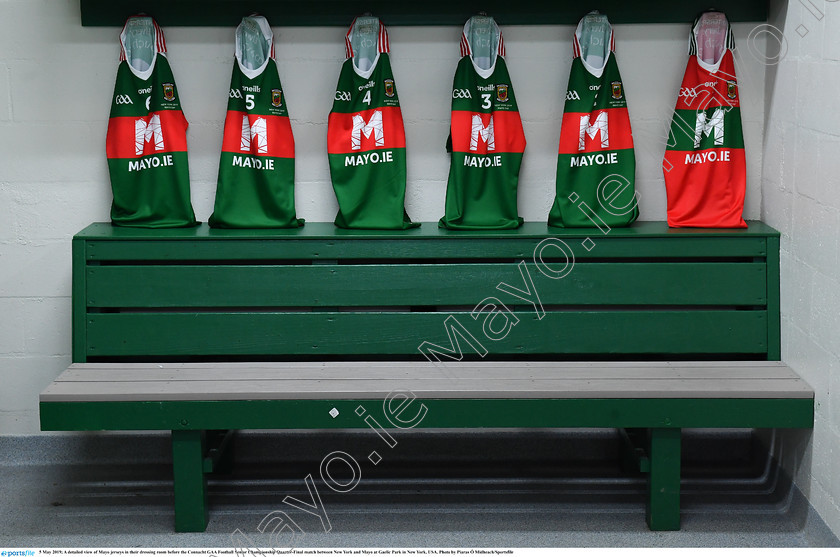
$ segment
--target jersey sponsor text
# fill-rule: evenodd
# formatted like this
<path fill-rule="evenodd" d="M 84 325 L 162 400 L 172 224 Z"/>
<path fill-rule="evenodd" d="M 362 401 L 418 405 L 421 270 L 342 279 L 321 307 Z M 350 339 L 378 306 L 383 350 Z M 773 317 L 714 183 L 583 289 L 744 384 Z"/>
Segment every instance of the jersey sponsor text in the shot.
<path fill-rule="evenodd" d="M 570 160 L 570 167 L 583 167 L 597 165 L 618 164 L 618 154 L 613 152 L 614 153 L 600 153 L 596 154 L 572 156 Z"/>
<path fill-rule="evenodd" d="M 708 162 L 727 162 L 731 160 L 731 151 L 727 150 L 721 152 L 713 151 L 709 151 L 686 154 L 685 164 L 700 164 Z"/>
<path fill-rule="evenodd" d="M 502 159 L 501 155 L 488 155 L 482 156 L 466 155 L 464 159 L 464 166 L 480 168 L 495 167 L 502 167 Z"/>
<path fill-rule="evenodd" d="M 160 167 L 171 166 L 174 164 L 172 154 L 165 155 L 156 155 L 137 160 L 128 161 L 128 172 L 142 171 L 151 168 L 156 168 Z"/>
<path fill-rule="evenodd" d="M 232 166 L 246 168 L 253 168 L 259 170 L 274 170 L 274 163 L 273 159 L 263 159 L 251 156 L 244 156 L 234 155 L 232 158 Z"/>
<path fill-rule="evenodd" d="M 373 164 L 380 163 L 388 163 L 393 162 L 393 151 L 388 151 L 380 152 L 374 151 L 374 152 L 355 155 L 345 155 L 345 166 L 363 166 L 369 163 Z"/>

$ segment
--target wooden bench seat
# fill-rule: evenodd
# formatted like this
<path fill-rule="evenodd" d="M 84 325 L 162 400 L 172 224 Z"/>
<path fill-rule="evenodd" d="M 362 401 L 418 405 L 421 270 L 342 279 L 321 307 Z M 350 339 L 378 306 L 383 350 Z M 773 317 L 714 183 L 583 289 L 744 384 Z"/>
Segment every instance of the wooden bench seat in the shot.
<path fill-rule="evenodd" d="M 757 221 L 740 230 L 669 229 L 666 224 L 645 222 L 614 230 L 556 230 L 534 222 L 509 231 L 447 231 L 431 223 L 406 231 L 339 230 L 323 222 L 292 230 L 129 229 L 96 223 L 73 238 L 73 364 L 41 394 L 41 427 L 45 430 L 168 430 L 172 431 L 176 531 L 202 531 L 207 526 L 206 474 L 217 469 L 229 437 L 216 432 L 246 429 L 405 428 L 407 422 L 388 413 L 412 399 L 413 428 L 533 428 L 596 427 L 621 429 L 641 472 L 649 474 L 648 523 L 653 530 L 679 529 L 680 428 L 812 428 L 814 391 L 780 361 L 778 232 Z"/>

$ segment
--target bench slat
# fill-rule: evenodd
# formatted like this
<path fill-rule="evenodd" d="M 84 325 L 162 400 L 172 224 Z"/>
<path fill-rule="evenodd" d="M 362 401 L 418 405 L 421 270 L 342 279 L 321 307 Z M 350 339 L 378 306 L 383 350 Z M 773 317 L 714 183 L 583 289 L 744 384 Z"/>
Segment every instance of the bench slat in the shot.
<path fill-rule="evenodd" d="M 450 346 L 445 320 L 450 316 L 464 327 L 491 355 L 538 354 L 759 354 L 767 351 L 767 313 L 761 310 L 642 310 L 610 311 L 593 309 L 588 311 L 551 311 L 540 321 L 533 312 L 516 312 L 519 322 L 503 340 L 491 341 L 482 332 L 481 322 L 474 321 L 468 312 L 435 313 L 415 312 L 213 312 L 88 314 L 87 351 L 89 357 L 145 357 L 150 358 L 196 356 L 338 355 L 343 356 L 379 354 L 418 354 L 418 347 L 425 341 L 445 347 Z M 466 343 L 461 342 L 465 353 L 475 353 Z"/>
<path fill-rule="evenodd" d="M 293 265 L 281 266 L 253 265 L 148 265 L 94 266 L 87 268 L 88 307 L 154 308 L 179 307 L 312 307 L 476 305 L 483 295 L 500 297 L 504 303 L 517 303 L 521 300 L 494 290 L 501 281 L 524 289 L 519 267 L 514 263 L 440 264 Z M 766 265 L 762 263 L 727 262 L 685 263 L 592 263 L 578 262 L 571 274 L 561 280 L 553 280 L 544 276 L 533 263 L 527 266 L 543 305 L 735 305 L 750 306 L 766 304 Z M 685 289 L 687 283 L 703 285 L 699 288 Z M 486 292 L 476 290 L 483 283 Z"/>
<path fill-rule="evenodd" d="M 259 369 L 259 378 L 237 376 L 224 364 L 208 364 L 203 368 L 193 367 L 190 378 L 170 378 L 172 371 L 152 367 L 143 381 L 131 380 L 127 375 L 116 381 L 100 379 L 109 369 L 79 365 L 69 369 L 42 393 L 41 401 L 147 401 L 180 400 L 281 400 L 382 399 L 393 390 L 408 389 L 421 398 L 534 398 L 813 398 L 813 390 L 788 367 L 770 363 L 763 374 L 760 362 L 747 366 L 716 367 L 704 366 L 703 362 L 652 366 L 659 373 L 651 377 L 632 376 L 645 367 L 612 366 L 608 363 L 594 366 L 543 363 L 533 369 L 507 377 L 510 371 L 498 366 L 484 366 L 483 362 L 459 363 L 440 369 L 423 362 L 393 362 L 390 369 L 383 365 L 364 372 L 363 368 L 335 364 L 308 378 L 301 376 L 316 370 L 291 363 L 277 363 L 273 368 Z M 672 377 L 663 377 L 663 372 L 676 374 Z M 354 372 L 353 378 L 343 376 L 350 371 Z M 423 375 L 431 371 L 438 376 Z"/>
<path fill-rule="evenodd" d="M 735 362 L 742 365 L 721 365 L 725 362 L 682 362 L 673 364 L 666 362 L 610 362 L 607 367 L 602 363 L 534 362 L 482 362 L 434 364 L 427 362 L 279 362 L 258 365 L 250 362 L 186 364 L 112 364 L 73 364 L 57 378 L 56 382 L 91 382 L 200 381 L 288 380 L 295 379 L 372 379 L 416 377 L 428 379 L 469 378 L 479 381 L 486 379 L 549 379 L 553 378 L 574 379 L 690 379 L 695 378 L 792 379 L 797 377 L 792 370 L 780 362 Z"/>
<path fill-rule="evenodd" d="M 421 398 L 478 399 L 655 398 L 811 398 L 812 390 L 800 379 L 763 379 L 759 381 L 740 379 L 654 379 L 644 380 L 624 379 L 484 380 L 478 386 L 474 380 L 443 380 L 402 379 L 330 380 L 279 380 L 208 381 L 110 382 L 62 382 L 49 387 L 42 395 L 41 401 L 147 401 L 152 402 L 170 400 L 300 400 L 367 399 L 382 400 L 393 390 L 409 390 Z"/>

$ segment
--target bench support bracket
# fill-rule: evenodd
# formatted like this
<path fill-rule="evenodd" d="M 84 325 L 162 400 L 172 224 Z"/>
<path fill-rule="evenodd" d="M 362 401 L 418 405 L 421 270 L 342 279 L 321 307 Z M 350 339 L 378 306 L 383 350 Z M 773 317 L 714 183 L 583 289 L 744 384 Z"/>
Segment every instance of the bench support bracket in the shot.
<path fill-rule="evenodd" d="M 680 530 L 680 472 L 681 450 L 681 430 L 677 428 L 654 428 L 649 431 L 648 446 L 649 470 L 647 505 L 647 511 L 646 515 L 649 528 L 654 531 L 667 531 Z"/>
<path fill-rule="evenodd" d="M 206 447 L 206 435 L 204 431 L 196 430 L 172 430 L 173 469 L 175 509 L 175 531 L 180 532 L 205 532 L 208 520 L 207 492 L 206 479 L 204 471 L 204 459 Z"/>

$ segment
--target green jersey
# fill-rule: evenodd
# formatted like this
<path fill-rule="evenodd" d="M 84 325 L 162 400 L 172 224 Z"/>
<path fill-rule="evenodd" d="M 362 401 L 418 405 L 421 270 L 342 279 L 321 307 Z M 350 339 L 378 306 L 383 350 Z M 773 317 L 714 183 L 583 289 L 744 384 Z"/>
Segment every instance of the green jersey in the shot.
<path fill-rule="evenodd" d="M 232 228 L 267 228 L 298 227 L 303 225 L 303 220 L 296 218 L 294 191 L 294 141 L 286 103 L 275 60 L 273 34 L 267 21 L 262 15 L 243 18 L 236 32 L 236 50 L 225 124 L 214 211 L 209 220 L 210 226 Z"/>
<path fill-rule="evenodd" d="M 346 60 L 342 67 L 328 124 L 328 154 L 332 184 L 340 207 L 334 223 L 343 228 L 384 229 L 404 229 L 420 225 L 411 222 L 404 208 L 406 181 L 405 133 L 397 91 L 389 60 L 389 47 L 386 29 L 376 17 L 358 17 L 353 23 L 346 36 Z"/>
<path fill-rule="evenodd" d="M 186 134 L 188 124 L 182 112 L 176 85 L 167 59 L 163 33 L 151 17 L 129 17 L 120 35 L 121 54 L 106 137 L 106 152 L 113 195 L 111 218 L 114 225 L 155 228 L 191 226 L 197 224 L 191 204 Z"/>
<path fill-rule="evenodd" d="M 451 128 L 447 148 L 452 155 L 447 185 L 444 217 L 440 221 L 439 226 L 454 229 L 502 229 L 517 228 L 523 221 L 518 215 L 517 202 L 518 177 L 526 142 L 514 92 L 504 58 L 504 44 L 501 32 L 493 19 L 485 16 L 475 16 L 466 23 L 461 42 L 461 58 L 456 71 L 452 92 Z"/>
<path fill-rule="evenodd" d="M 570 73 L 561 128 L 556 178 L 556 198 L 549 214 L 548 225 L 560 227 L 597 227 L 606 233 L 612 227 L 629 225 L 638 218 L 637 197 L 635 191 L 635 163 L 634 146 L 625 92 L 616 61 L 613 30 L 605 15 L 590 13 L 580 20 L 573 39 L 574 57 Z"/>

